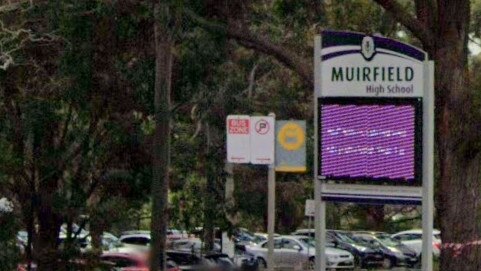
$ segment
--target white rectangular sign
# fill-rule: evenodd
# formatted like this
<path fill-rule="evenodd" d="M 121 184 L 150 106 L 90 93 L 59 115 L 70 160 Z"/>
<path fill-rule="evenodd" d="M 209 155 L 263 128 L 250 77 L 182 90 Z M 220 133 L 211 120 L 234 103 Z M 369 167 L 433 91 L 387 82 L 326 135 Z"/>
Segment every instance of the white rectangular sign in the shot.
<path fill-rule="evenodd" d="M 264 164 L 268 165 L 274 163 L 275 147 L 275 121 L 274 117 L 266 116 L 258 116 L 254 117 L 251 117 L 250 120 L 252 127 L 250 134 L 250 160 L 252 164 Z"/>
<path fill-rule="evenodd" d="M 227 134 L 227 159 L 229 163 L 249 163 L 250 159 L 250 152 L 249 148 L 250 144 L 250 131 L 251 127 L 250 116 L 244 115 L 229 115 L 226 120 Z"/>
<path fill-rule="evenodd" d="M 315 200 L 307 199 L 305 203 L 305 216 L 312 217 L 316 216 L 315 215 Z"/>
<path fill-rule="evenodd" d="M 322 96 L 367 97 L 423 97 L 423 62 L 417 60 L 400 58 L 392 55 L 376 55 L 373 60 L 368 62 L 364 60 L 361 54 L 353 54 L 322 61 L 323 78 L 322 83 Z"/>

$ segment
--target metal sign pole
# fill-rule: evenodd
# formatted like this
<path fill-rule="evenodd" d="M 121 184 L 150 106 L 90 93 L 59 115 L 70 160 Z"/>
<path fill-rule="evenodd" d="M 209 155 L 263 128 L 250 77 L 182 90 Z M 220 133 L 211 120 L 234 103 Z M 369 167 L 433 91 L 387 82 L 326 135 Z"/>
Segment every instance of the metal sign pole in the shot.
<path fill-rule="evenodd" d="M 274 242 L 275 220 L 275 165 L 275 161 L 268 165 L 268 244 L 267 267 L 267 271 L 273 271 L 275 266 L 274 255 Z M 275 114 L 271 113 L 268 115 L 275 118 Z"/>
<path fill-rule="evenodd" d="M 434 150 L 434 61 L 426 61 L 424 67 L 424 88 L 423 111 L 423 188 L 422 211 L 422 223 L 423 229 L 422 258 L 422 271 L 433 271 L 433 264 L 432 260 L 433 256 L 433 215 L 434 211 L 433 194 L 433 188 L 434 184 L 433 180 Z"/>
<path fill-rule="evenodd" d="M 326 215 L 325 208 L 325 202 L 322 202 L 321 197 L 321 184 L 319 179 L 318 181 L 318 98 L 321 92 L 321 36 L 315 36 L 314 45 L 314 78 L 315 82 L 314 93 L 314 136 L 314 158 L 313 173 L 314 177 L 315 193 L 314 197 L 315 201 L 315 216 L 314 220 L 315 228 L 315 271 L 324 271 L 326 267 L 325 251 L 325 239 L 326 230 L 325 219 Z"/>

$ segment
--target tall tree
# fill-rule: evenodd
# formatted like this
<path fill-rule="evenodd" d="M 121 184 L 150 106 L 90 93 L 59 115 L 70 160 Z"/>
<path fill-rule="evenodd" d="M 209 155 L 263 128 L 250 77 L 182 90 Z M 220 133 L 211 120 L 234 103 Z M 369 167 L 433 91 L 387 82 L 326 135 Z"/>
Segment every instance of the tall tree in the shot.
<path fill-rule="evenodd" d="M 150 264 L 150 271 L 165 270 L 165 255 L 168 220 L 169 159 L 170 153 L 170 136 L 171 130 L 170 126 L 171 104 L 170 100 L 171 90 L 172 63 L 173 59 L 172 51 L 173 47 L 172 33 L 168 23 L 170 19 L 171 13 L 170 6 L 164 1 L 154 1 L 153 5 L 154 9 L 154 33 L 155 55 L 155 62 L 154 111 L 155 125 L 153 149 L 153 169 L 152 192 L 152 213 L 151 234 L 152 238 Z"/>

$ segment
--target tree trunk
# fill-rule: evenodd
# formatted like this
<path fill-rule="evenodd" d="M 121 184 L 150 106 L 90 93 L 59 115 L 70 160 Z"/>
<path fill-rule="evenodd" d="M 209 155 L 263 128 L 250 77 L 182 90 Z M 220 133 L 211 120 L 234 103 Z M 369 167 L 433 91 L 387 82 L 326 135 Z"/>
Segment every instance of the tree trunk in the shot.
<path fill-rule="evenodd" d="M 217 178 L 215 170 L 216 164 L 216 157 L 212 154 L 215 153 L 212 149 L 212 142 L 211 133 L 212 127 L 207 123 L 205 124 L 206 144 L 204 166 L 205 172 L 204 172 L 206 179 L 206 188 L 204 198 L 204 226 L 203 231 L 204 251 L 209 252 L 213 250 L 215 238 L 214 233 L 215 228 L 216 212 L 215 210 L 218 203 L 216 200 L 216 178 Z"/>
<path fill-rule="evenodd" d="M 367 220 L 367 224 L 369 229 L 377 231 L 384 231 L 385 229 L 385 214 L 384 205 L 374 205 L 370 206 L 363 206 L 367 216 L 366 218 Z"/>
<path fill-rule="evenodd" d="M 167 4 L 155 1 L 154 4 L 154 34 L 156 67 L 155 74 L 155 95 L 154 99 L 155 115 L 155 126 L 153 149 L 153 169 L 152 192 L 152 213 L 151 236 L 152 239 L 151 250 L 150 271 L 165 270 L 165 260 L 166 236 L 168 221 L 168 200 L 169 170 L 170 134 L 170 103 L 172 60 L 172 44 L 167 26 L 160 22 L 161 13 L 168 14 L 169 10 Z"/>
<path fill-rule="evenodd" d="M 470 0 L 458 0 L 456 1 L 440 1 L 439 10 L 439 27 L 435 51 L 433 55 L 436 62 L 436 110 L 437 130 L 436 135 L 440 173 L 439 190 L 437 201 L 437 206 L 443 243 L 465 244 L 480 238 L 479 217 L 481 179 L 480 174 L 480 156 L 478 144 L 479 124 L 479 117 L 473 106 L 473 91 L 469 90 L 467 67 L 467 35 L 469 26 Z M 441 270 L 445 271 L 458 270 L 473 271 L 481 269 L 481 250 L 479 245 L 468 245 L 459 250 L 448 248 L 442 250 Z"/>
<path fill-rule="evenodd" d="M 54 194 L 46 191 L 40 191 L 40 203 L 38 207 L 37 218 L 39 228 L 39 232 L 34 244 L 34 249 L 38 263 L 38 271 L 50 271 L 58 269 L 58 246 L 57 241 L 61 223 L 61 218 L 53 209 L 53 200 Z"/>

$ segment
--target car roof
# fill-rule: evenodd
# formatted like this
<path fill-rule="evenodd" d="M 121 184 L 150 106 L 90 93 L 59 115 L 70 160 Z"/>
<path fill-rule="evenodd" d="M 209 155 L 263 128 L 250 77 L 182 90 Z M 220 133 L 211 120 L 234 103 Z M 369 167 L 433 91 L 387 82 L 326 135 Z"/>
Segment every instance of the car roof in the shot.
<path fill-rule="evenodd" d="M 253 234 L 255 235 L 253 236 L 268 237 L 268 233 L 265 233 L 257 232 Z M 279 237 L 280 235 L 276 233 L 274 233 L 274 237 Z"/>
<path fill-rule="evenodd" d="M 295 232 L 299 233 L 302 232 L 315 232 L 315 229 L 297 229 Z"/>
<path fill-rule="evenodd" d="M 146 238 L 150 239 L 151 238 L 150 234 L 144 234 L 138 233 L 140 234 L 131 234 L 123 235 L 118 239 L 122 240 L 126 238 L 137 237 Z"/>
<path fill-rule="evenodd" d="M 292 235 L 282 235 L 276 238 L 279 238 L 277 239 L 282 238 L 289 238 L 294 239 L 296 240 L 310 238 L 306 236 Z"/>
<path fill-rule="evenodd" d="M 413 230 L 408 230 L 399 232 L 392 235 L 408 234 L 422 234 L 422 229 L 411 229 Z M 440 234 L 440 231 L 436 229 L 433 229 L 433 234 Z"/>
<path fill-rule="evenodd" d="M 389 234 L 389 233 L 381 231 L 351 231 L 352 234 L 369 234 L 373 235 L 380 234 Z"/>
<path fill-rule="evenodd" d="M 128 230 L 130 231 L 125 231 L 121 233 L 121 235 L 125 235 L 140 234 L 149 234 L 149 236 L 151 232 L 146 230 Z"/>

